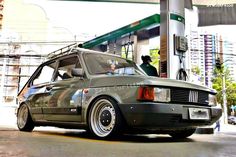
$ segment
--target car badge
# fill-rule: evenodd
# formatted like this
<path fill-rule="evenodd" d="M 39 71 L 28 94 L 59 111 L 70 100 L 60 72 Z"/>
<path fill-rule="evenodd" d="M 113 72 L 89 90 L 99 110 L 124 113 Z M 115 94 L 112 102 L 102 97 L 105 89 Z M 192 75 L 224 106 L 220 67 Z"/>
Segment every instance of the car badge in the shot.
<path fill-rule="evenodd" d="M 189 102 L 197 103 L 198 101 L 198 93 L 199 92 L 190 90 L 189 95 Z"/>

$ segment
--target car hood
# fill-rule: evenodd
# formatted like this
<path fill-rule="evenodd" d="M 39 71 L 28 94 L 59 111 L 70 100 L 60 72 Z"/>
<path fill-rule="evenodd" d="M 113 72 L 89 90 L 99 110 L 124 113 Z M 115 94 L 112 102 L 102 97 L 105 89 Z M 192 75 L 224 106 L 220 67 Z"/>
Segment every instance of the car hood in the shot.
<path fill-rule="evenodd" d="M 101 76 L 95 77 L 90 80 L 90 87 L 94 88 L 99 87 L 118 86 L 138 86 L 143 85 L 158 86 L 183 88 L 187 88 L 192 89 L 201 90 L 213 93 L 216 93 L 215 90 L 208 88 L 204 86 L 191 83 L 185 81 L 170 79 L 165 78 L 161 78 L 146 76 L 135 76 L 131 75 L 129 76 Z"/>

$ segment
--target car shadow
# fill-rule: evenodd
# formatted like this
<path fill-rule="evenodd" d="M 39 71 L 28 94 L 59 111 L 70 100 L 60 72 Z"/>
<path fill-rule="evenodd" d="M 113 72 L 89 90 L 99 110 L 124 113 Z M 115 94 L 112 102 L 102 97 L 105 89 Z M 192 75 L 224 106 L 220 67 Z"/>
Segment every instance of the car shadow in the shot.
<path fill-rule="evenodd" d="M 97 138 L 93 136 L 89 133 L 83 130 L 68 130 L 62 129 L 64 130 L 45 130 L 33 131 L 40 134 L 49 135 L 65 136 L 68 137 L 82 139 L 87 139 L 97 141 L 101 141 L 118 142 L 137 143 L 171 143 L 182 142 L 180 143 L 187 142 L 196 142 L 191 137 L 183 139 L 176 139 L 171 137 L 167 135 L 155 134 L 124 134 L 117 137 L 115 137 L 104 139 Z"/>

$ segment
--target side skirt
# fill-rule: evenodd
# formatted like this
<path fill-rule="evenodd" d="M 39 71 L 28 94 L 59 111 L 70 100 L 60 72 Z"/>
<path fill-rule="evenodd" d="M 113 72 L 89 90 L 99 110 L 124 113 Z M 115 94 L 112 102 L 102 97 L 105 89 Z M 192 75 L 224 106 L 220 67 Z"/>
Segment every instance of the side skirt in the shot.
<path fill-rule="evenodd" d="M 35 124 L 35 126 L 50 126 L 62 128 L 73 129 L 85 129 L 86 131 L 87 127 L 87 124 L 83 123 L 69 122 L 63 122 L 47 121 L 36 121 Z"/>

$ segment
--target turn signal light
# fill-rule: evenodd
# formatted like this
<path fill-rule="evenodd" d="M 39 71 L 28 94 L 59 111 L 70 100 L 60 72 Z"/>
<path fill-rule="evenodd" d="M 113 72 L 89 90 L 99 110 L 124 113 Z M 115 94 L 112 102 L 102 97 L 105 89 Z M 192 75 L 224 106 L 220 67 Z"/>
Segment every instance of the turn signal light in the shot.
<path fill-rule="evenodd" d="M 148 101 L 153 101 L 154 99 L 154 94 L 155 96 L 154 91 L 154 87 L 139 87 L 138 92 L 137 100 Z"/>

